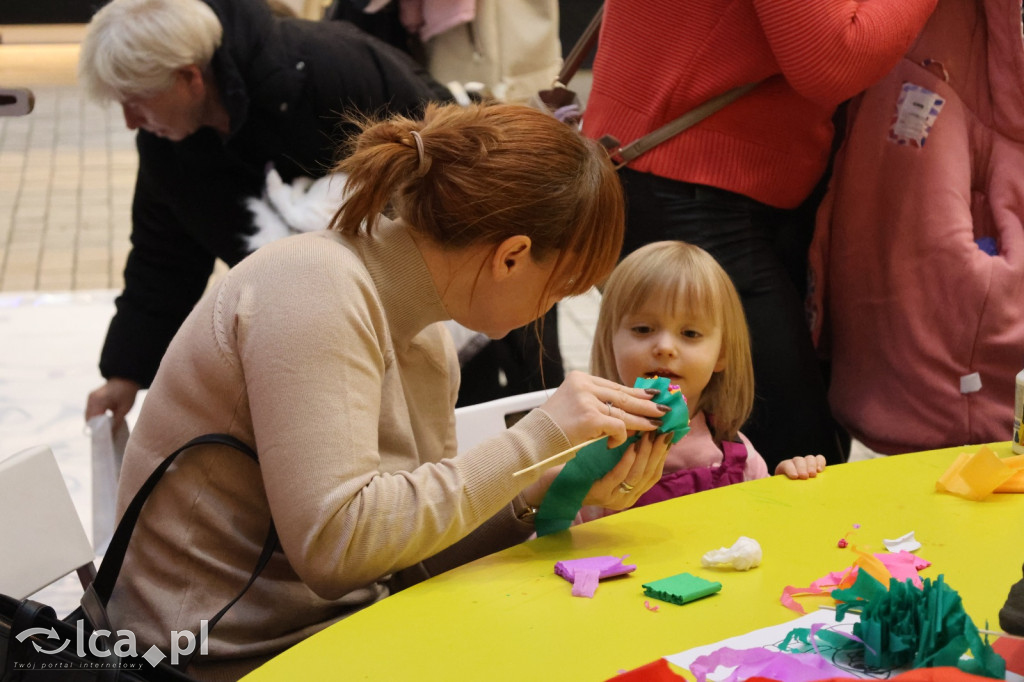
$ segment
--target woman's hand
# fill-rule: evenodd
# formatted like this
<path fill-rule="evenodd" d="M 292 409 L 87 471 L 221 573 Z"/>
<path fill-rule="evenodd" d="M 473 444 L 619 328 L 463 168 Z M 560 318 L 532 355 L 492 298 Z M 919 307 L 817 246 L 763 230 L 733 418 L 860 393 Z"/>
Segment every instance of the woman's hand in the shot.
<path fill-rule="evenodd" d="M 780 462 L 777 466 L 775 472 L 776 475 L 785 475 L 791 479 L 804 479 L 813 478 L 825 469 L 826 465 L 826 460 L 824 456 L 820 455 L 808 455 L 801 457 L 797 457 Z"/>
<path fill-rule="evenodd" d="M 661 478 L 665 461 L 671 442 L 672 433 L 660 434 L 652 431 L 643 435 L 628 448 L 614 468 L 591 486 L 582 504 L 600 506 L 615 510 L 621 510 L 632 506 L 641 495 L 649 489 Z M 523 499 L 533 507 L 539 507 L 550 486 L 565 465 L 558 465 L 545 471 L 540 479 L 522 491 Z"/>
<path fill-rule="evenodd" d="M 610 449 L 624 443 L 631 431 L 651 431 L 661 425 L 661 418 L 670 408 L 652 401 L 653 393 L 648 389 L 630 388 L 602 378 L 576 371 L 569 373 L 560 387 L 541 407 L 563 431 L 574 446 L 592 439 L 608 436 Z"/>
<path fill-rule="evenodd" d="M 610 472 L 593 484 L 583 501 L 583 505 L 594 505 L 617 511 L 629 508 L 649 489 L 661 478 L 672 435 L 671 432 L 663 434 L 651 432 L 642 435 L 626 450 L 619 462 Z"/>

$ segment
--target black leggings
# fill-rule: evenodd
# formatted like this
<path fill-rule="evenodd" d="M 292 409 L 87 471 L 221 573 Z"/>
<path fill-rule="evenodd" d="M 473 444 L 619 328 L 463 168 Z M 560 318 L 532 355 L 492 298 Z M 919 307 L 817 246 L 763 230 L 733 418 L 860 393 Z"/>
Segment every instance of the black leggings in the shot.
<path fill-rule="evenodd" d="M 730 276 L 739 292 L 750 330 L 755 380 L 755 400 L 753 413 L 743 430 L 768 464 L 770 474 L 780 460 L 800 455 L 823 454 L 831 465 L 844 460 L 835 423 L 829 409 L 821 367 L 812 344 L 804 313 L 802 292 L 806 275 L 806 259 L 810 230 L 800 213 L 772 208 L 744 196 L 710 187 L 676 181 L 627 169 L 620 171 L 627 198 L 626 236 L 622 257 L 650 241 L 679 240 L 698 245 L 710 253 Z"/>

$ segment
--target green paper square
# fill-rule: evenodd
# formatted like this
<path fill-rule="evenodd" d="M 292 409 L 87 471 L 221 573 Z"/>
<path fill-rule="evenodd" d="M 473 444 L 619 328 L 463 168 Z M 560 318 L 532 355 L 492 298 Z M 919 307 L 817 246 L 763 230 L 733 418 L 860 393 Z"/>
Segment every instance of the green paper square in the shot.
<path fill-rule="evenodd" d="M 705 597 L 720 591 L 722 587 L 721 583 L 704 579 L 688 573 L 682 573 L 677 575 L 665 578 L 642 585 L 646 596 L 679 605 Z"/>

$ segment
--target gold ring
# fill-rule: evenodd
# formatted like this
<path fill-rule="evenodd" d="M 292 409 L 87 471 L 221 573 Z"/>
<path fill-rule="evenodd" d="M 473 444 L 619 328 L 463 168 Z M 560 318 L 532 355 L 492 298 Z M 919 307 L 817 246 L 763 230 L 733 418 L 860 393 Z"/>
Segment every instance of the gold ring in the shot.
<path fill-rule="evenodd" d="M 623 493 L 628 494 L 634 490 L 635 486 L 634 486 L 623 481 L 619 483 L 619 488 Z"/>

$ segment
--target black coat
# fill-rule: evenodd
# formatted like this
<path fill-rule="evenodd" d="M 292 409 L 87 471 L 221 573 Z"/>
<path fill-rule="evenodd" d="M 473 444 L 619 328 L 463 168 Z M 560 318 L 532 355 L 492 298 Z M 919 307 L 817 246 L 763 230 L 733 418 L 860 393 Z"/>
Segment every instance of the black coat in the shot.
<path fill-rule="evenodd" d="M 233 266 L 247 254 L 243 236 L 252 232 L 252 220 L 243 200 L 261 194 L 268 164 L 272 164 L 286 182 L 300 175 L 323 176 L 338 158 L 339 143 L 348 131 L 340 123 L 345 112 L 416 113 L 427 100 L 449 100 L 450 94 L 405 54 L 343 22 L 276 18 L 263 0 L 203 0 L 215 10 L 225 30 L 222 44 L 213 57 L 212 67 L 220 94 L 230 117 L 230 134 L 225 138 L 207 127 L 177 143 L 140 130 L 137 136 L 139 166 L 132 211 L 132 246 L 124 272 L 125 284 L 101 354 L 100 370 L 104 377 L 128 378 L 148 387 L 171 339 L 204 291 L 217 257 Z"/>

